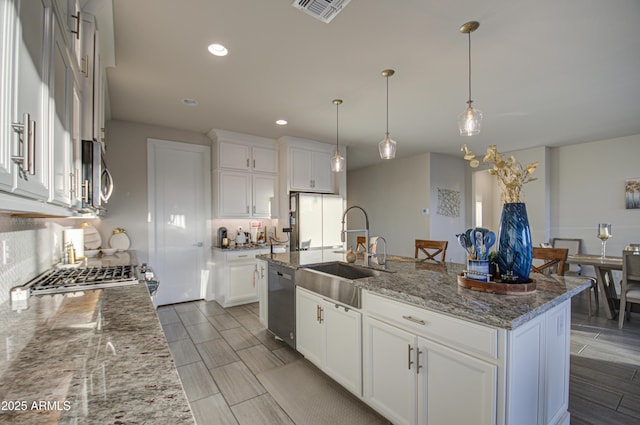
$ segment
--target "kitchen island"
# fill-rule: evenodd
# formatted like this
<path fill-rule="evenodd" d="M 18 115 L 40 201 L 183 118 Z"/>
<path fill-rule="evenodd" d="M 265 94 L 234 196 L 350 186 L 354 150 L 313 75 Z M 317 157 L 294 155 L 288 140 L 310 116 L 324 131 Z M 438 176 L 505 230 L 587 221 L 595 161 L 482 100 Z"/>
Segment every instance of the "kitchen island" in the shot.
<path fill-rule="evenodd" d="M 152 423 L 195 424 L 170 352 L 147 288 L 143 282 L 130 285 L 67 294 L 32 296 L 29 300 L 30 308 L 19 312 L 12 311 L 9 302 L 0 305 L 0 403 L 0 423 L 41 424 L 71 423 L 86 424 Z M 112 263 L 107 256 L 103 262 Z"/>
<path fill-rule="evenodd" d="M 466 423 L 500 425 L 569 425 L 568 399 L 571 297 L 588 288 L 591 282 L 583 278 L 531 275 L 537 284 L 537 292 L 527 295 L 498 295 L 474 291 L 458 286 L 457 278 L 464 268 L 461 264 L 448 263 L 444 265 L 416 261 L 408 258 L 392 257 L 387 270 L 353 282 L 363 291 L 361 308 L 340 304 L 331 299 L 298 286 L 296 290 L 296 348 L 318 367 L 395 424 L 433 424 Z M 294 269 L 323 262 L 344 261 L 344 254 L 336 251 L 308 251 L 264 256 L 269 263 Z"/>

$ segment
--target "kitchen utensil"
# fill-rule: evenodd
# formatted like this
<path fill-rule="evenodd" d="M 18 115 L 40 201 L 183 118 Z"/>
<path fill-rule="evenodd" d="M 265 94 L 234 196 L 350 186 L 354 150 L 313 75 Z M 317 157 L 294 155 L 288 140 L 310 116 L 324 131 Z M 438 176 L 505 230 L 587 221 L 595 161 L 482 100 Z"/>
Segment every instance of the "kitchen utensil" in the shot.
<path fill-rule="evenodd" d="M 238 245 L 242 245 L 246 243 L 247 239 L 245 232 L 244 231 L 243 232 L 241 227 L 239 227 L 235 240 L 236 244 Z"/>
<path fill-rule="evenodd" d="M 219 227 L 217 233 L 217 246 L 221 247 L 225 247 L 224 243 L 223 245 L 223 240 L 227 238 L 227 231 L 226 227 Z M 226 246 L 228 246 L 228 239 L 227 242 Z"/>
<path fill-rule="evenodd" d="M 85 245 L 84 240 L 84 229 L 63 229 L 63 241 L 65 245 L 71 243 L 75 250 L 75 254 L 77 258 L 84 256 L 84 249 Z"/>
<path fill-rule="evenodd" d="M 472 244 L 471 242 L 465 233 L 462 233 L 458 235 L 458 241 L 462 248 L 466 250 L 469 256 L 474 257 L 475 255 L 474 249 Z"/>

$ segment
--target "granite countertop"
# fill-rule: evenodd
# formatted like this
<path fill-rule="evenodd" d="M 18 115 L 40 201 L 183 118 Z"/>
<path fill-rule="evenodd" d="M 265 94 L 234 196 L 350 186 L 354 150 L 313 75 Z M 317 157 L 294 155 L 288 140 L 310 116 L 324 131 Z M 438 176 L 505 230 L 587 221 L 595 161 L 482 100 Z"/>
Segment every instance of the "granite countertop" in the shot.
<path fill-rule="evenodd" d="M 0 402 L 0 422 L 27 424 L 85 423 L 92 424 L 158 423 L 189 424 L 195 423 L 146 285 L 139 284 L 80 292 L 73 295 L 56 295 L 34 296 L 30 297 L 30 308 L 19 313 L 12 311 L 9 302 L 0 305 Z M 89 265 L 105 264 L 126 261 L 125 255 L 89 259 Z M 129 261 L 135 260 L 135 253 L 130 253 Z"/>
<path fill-rule="evenodd" d="M 585 278 L 548 276 L 533 273 L 530 277 L 536 280 L 537 288 L 535 293 L 527 295 L 502 295 L 479 292 L 458 286 L 457 277 L 465 268 L 464 264 L 448 263 L 442 265 L 430 262 L 421 262 L 411 258 L 390 256 L 388 263 L 388 273 L 383 273 L 379 276 L 358 279 L 355 284 L 368 291 L 410 304 L 471 321 L 503 329 L 513 329 L 519 326 L 590 287 L 591 281 Z M 312 251 L 289 252 L 284 254 L 264 255 L 259 257 L 280 265 L 295 268 L 318 263 L 334 261 L 345 261 L 344 251 L 328 250 Z M 363 259 L 361 254 L 355 264 L 363 266 Z"/>

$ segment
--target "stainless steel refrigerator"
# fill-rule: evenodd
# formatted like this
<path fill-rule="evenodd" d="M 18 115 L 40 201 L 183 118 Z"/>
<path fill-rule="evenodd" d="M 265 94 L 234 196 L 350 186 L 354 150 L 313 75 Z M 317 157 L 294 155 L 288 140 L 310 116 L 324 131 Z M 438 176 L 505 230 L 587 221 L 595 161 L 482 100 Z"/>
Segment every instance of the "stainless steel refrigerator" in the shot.
<path fill-rule="evenodd" d="M 335 247 L 343 247 L 341 240 L 341 221 L 345 206 L 344 197 L 337 195 L 297 192 L 291 192 L 290 197 L 290 205 L 291 245 L 290 249 L 294 251 Z"/>

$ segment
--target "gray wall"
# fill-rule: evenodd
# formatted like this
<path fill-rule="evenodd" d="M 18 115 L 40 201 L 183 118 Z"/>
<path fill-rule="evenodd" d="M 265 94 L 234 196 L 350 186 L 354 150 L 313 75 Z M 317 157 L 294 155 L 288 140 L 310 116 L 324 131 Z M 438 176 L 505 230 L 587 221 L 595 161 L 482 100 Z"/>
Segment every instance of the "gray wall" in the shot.
<path fill-rule="evenodd" d="M 112 231 L 117 226 L 125 229 L 131 241 L 131 249 L 136 249 L 140 263 L 148 261 L 147 184 L 147 138 L 151 138 L 195 144 L 211 146 L 211 141 L 206 135 L 187 131 L 122 121 L 112 120 L 107 123 L 106 161 L 114 180 L 114 193 L 107 206 L 108 213 L 105 218 L 94 223 L 100 232 L 104 242 L 108 241 Z"/>
<path fill-rule="evenodd" d="M 379 165 L 360 169 L 347 173 L 347 206 L 359 205 L 367 211 L 371 228 L 371 236 L 384 236 L 388 243 L 388 254 L 414 256 L 414 240 L 430 238 L 429 216 L 422 213 L 423 209 L 430 209 L 429 187 L 430 173 L 430 153 L 384 162 Z M 348 222 L 349 228 L 361 228 L 360 214 L 354 211 L 349 213 Z M 349 244 L 355 248 L 355 243 L 350 239 Z"/>

